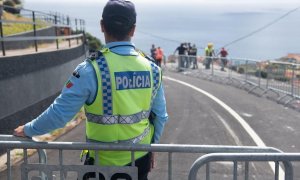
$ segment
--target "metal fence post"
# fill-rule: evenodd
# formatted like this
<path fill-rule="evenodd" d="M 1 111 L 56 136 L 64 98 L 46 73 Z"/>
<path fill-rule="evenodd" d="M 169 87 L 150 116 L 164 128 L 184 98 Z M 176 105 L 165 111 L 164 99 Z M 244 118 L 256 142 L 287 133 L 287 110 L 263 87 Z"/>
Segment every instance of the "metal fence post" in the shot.
<path fill-rule="evenodd" d="M 10 149 L 7 149 L 7 175 L 8 179 L 11 179 L 11 159 L 10 161 L 11 158 Z"/>
<path fill-rule="evenodd" d="M 36 12 L 32 11 L 32 17 L 33 25 L 33 29 L 34 37 L 36 37 L 36 24 L 35 13 Z M 34 42 L 35 46 L 35 51 L 38 52 L 38 48 L 37 41 L 35 38 Z"/>
<path fill-rule="evenodd" d="M 55 24 L 55 34 L 57 38 L 58 35 L 57 22 L 57 15 L 54 15 L 55 20 L 54 18 Z M 59 48 L 59 44 L 58 39 L 56 39 L 56 44 L 58 50 Z"/>
<path fill-rule="evenodd" d="M 2 40 L 1 41 L 2 53 L 4 57 L 6 55 L 5 51 L 5 47 L 4 43 L 3 39 L 4 41 L 3 37 L 4 39 L 3 30 L 2 18 L 3 10 L 3 3 L 1 0 L 0 5 L 0 30 L 1 38 Z"/>
<path fill-rule="evenodd" d="M 168 154 L 168 180 L 172 180 L 172 154 L 170 151 Z"/>
<path fill-rule="evenodd" d="M 296 65 L 294 63 L 292 66 L 292 71 L 291 86 L 291 94 L 294 99 L 295 95 L 294 92 L 295 94 L 294 90 L 295 86 L 294 88 L 295 74 Z"/>
<path fill-rule="evenodd" d="M 261 68 L 261 62 L 257 63 L 259 64 L 259 75 L 258 86 L 260 89 L 261 85 L 262 71 Z"/>
<path fill-rule="evenodd" d="M 71 33 L 70 32 L 70 20 L 69 16 L 67 16 L 67 20 L 68 32 L 68 37 Z M 71 46 L 71 39 L 68 39 L 69 45 L 70 48 Z"/>
<path fill-rule="evenodd" d="M 211 67 L 212 71 L 211 69 L 211 75 L 214 76 L 214 59 L 211 55 L 210 59 L 211 58 L 210 62 L 211 60 Z"/>
<path fill-rule="evenodd" d="M 272 62 L 268 62 L 267 72 L 267 76 L 266 80 L 267 78 L 266 87 L 267 91 L 269 88 L 269 79 L 270 81 L 272 71 L 270 70 L 272 70 L 271 63 Z"/>
<path fill-rule="evenodd" d="M 77 19 L 75 19 L 76 33 L 77 35 L 78 33 L 78 24 Z M 76 38 L 77 44 L 79 44 L 78 38 Z"/>
<path fill-rule="evenodd" d="M 246 60 L 246 65 L 244 70 L 245 76 L 245 84 L 248 80 L 248 72 L 247 74 L 248 70 L 248 60 Z"/>

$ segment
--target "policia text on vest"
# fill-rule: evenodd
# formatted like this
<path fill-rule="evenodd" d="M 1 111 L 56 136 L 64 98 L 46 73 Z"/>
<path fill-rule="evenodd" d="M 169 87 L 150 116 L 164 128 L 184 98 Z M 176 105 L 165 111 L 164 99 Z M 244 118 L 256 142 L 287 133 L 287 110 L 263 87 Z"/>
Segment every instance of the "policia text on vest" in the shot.
<path fill-rule="evenodd" d="M 135 89 L 145 88 L 149 88 L 151 87 L 150 72 L 148 71 L 131 71 L 127 72 L 115 72 L 116 89 L 118 90 Z"/>

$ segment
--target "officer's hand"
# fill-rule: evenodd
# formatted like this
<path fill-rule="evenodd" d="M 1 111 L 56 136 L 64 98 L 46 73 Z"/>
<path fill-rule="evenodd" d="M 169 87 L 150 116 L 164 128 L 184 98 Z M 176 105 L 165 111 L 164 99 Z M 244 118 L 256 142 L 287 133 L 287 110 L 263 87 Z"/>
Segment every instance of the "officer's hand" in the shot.
<path fill-rule="evenodd" d="M 21 126 L 20 126 L 15 129 L 14 130 L 14 131 L 13 135 L 21 137 L 26 137 L 25 133 L 24 132 L 24 125 L 23 125 Z"/>

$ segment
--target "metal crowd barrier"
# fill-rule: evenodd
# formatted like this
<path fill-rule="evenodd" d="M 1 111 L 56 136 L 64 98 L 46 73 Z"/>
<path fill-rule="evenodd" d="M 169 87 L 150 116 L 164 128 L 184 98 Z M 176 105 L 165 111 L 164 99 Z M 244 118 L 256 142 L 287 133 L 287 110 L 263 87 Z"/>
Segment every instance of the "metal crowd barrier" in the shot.
<path fill-rule="evenodd" d="M 275 173 L 272 179 L 279 180 L 279 164 L 280 162 L 284 164 L 285 172 L 284 180 L 294 180 L 293 170 L 293 166 L 291 162 L 300 161 L 300 153 L 211 153 L 213 154 L 208 154 L 201 157 L 197 159 L 191 167 L 189 174 L 189 180 L 197 180 L 197 174 L 198 170 L 202 167 L 206 165 L 206 172 L 210 172 L 209 171 L 209 165 L 213 162 L 223 161 L 232 162 L 233 166 L 232 179 L 237 180 L 238 178 L 238 162 L 245 162 L 245 167 L 244 174 L 240 176 L 239 180 L 243 175 L 245 180 L 249 180 L 249 162 L 253 162 L 272 161 L 275 163 Z M 206 180 L 210 179 L 209 173 L 206 173 Z"/>
<path fill-rule="evenodd" d="M 259 91 L 258 95 L 262 96 L 269 92 L 273 93 L 277 96 L 276 100 L 281 103 L 286 105 L 290 103 L 295 100 L 300 100 L 300 64 L 291 63 L 287 62 L 273 61 L 263 61 L 251 59 L 233 58 L 227 58 L 228 62 L 226 66 L 226 72 L 220 72 L 220 57 L 213 57 L 197 56 L 197 62 L 203 65 L 198 65 L 199 69 L 198 70 L 206 79 L 221 78 L 224 83 L 224 78 L 228 84 L 238 82 L 240 88 L 244 88 L 248 90 L 248 92 Z M 172 56 L 171 61 L 172 61 L 178 64 L 177 69 L 181 71 L 182 70 L 190 69 L 191 68 L 188 63 L 189 56 L 181 56 Z M 204 63 L 205 64 L 208 58 L 211 62 L 210 69 L 205 69 Z"/>
<path fill-rule="evenodd" d="M 0 135 L 0 142 L 8 142 L 16 144 L 16 145 L 20 143 L 27 142 L 35 142 L 31 139 L 27 138 L 18 137 L 11 135 Z M 7 172 L 7 179 L 9 179 L 10 180 L 12 176 L 11 171 L 11 155 L 10 150 L 11 152 L 12 148 L 6 148 L 7 161 L 6 160 Z M 45 150 L 41 149 L 37 149 L 38 154 L 39 158 L 39 164 L 47 164 L 47 155 Z M 23 149 L 24 158 L 24 162 L 27 163 L 28 158 L 26 149 Z M 44 172 L 40 171 L 39 172 L 40 178 L 42 179 L 46 179 L 46 176 Z M 5 147 L 1 145 L 0 147 L 3 148 L 5 148 Z"/>
<path fill-rule="evenodd" d="M 137 174 L 137 170 L 132 162 L 132 166 L 124 167 L 106 167 L 91 165 L 70 165 L 64 164 L 63 159 L 64 159 L 63 152 L 70 150 L 84 150 L 86 149 L 98 151 L 108 150 L 115 151 L 130 151 L 132 156 L 132 161 L 134 158 L 134 151 L 161 152 L 168 153 L 168 179 L 173 180 L 173 170 L 172 166 L 173 162 L 173 153 L 204 153 L 202 154 L 212 153 L 280 153 L 281 151 L 275 148 L 269 147 L 239 146 L 230 146 L 208 145 L 190 145 L 168 144 L 135 145 L 115 144 L 88 143 L 82 142 L 36 142 L 20 139 L 10 136 L 4 136 L 0 136 L 0 137 L 0 147 L 6 149 L 7 149 L 8 179 L 11 178 L 10 173 L 11 168 L 10 159 L 10 150 L 15 148 L 24 150 L 24 160 L 21 169 L 21 176 L 22 180 L 28 179 L 31 171 L 38 171 L 44 174 L 40 177 L 49 180 L 53 179 L 53 173 L 59 173 L 60 179 L 65 179 L 69 172 L 76 172 L 79 179 L 81 179 L 88 172 L 95 172 L 98 177 L 100 172 L 106 179 L 110 179 L 115 173 L 125 173 L 133 179 L 136 179 Z M 50 149 L 58 150 L 59 154 L 59 164 L 55 165 L 51 165 L 47 164 L 46 158 L 45 154 L 41 153 L 40 152 L 40 163 L 30 163 L 28 160 L 27 149 L 37 149 L 42 153 L 41 149 L 51 150 Z M 98 159 L 96 156 L 96 165 Z"/>

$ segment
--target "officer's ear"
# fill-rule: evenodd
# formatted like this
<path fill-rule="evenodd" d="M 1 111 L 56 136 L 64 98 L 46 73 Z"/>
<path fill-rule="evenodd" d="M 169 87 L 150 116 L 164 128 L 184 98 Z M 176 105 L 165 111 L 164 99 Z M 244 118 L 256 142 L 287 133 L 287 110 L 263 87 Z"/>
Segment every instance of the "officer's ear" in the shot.
<path fill-rule="evenodd" d="M 129 36 L 132 37 L 134 36 L 136 25 L 134 24 L 131 29 L 129 33 Z"/>
<path fill-rule="evenodd" d="M 103 20 L 100 21 L 101 30 L 104 34 L 105 31 L 104 24 L 103 25 Z"/>

